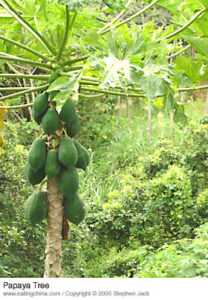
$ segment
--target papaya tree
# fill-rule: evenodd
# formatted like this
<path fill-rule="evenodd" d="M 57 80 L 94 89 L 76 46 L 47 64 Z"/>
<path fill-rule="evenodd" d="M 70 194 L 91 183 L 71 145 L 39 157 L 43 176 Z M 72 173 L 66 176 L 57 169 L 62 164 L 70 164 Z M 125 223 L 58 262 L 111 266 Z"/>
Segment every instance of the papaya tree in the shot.
<path fill-rule="evenodd" d="M 2 87 L 0 101 L 4 103 L 11 99 L 15 99 L 33 93 L 38 93 L 37 97 L 30 103 L 14 105 L 2 105 L 1 111 L 31 107 L 34 121 L 40 126 L 42 134 L 32 143 L 25 166 L 25 176 L 28 182 L 35 187 L 35 191 L 28 199 L 25 206 L 26 216 L 30 223 L 35 224 L 47 217 L 47 234 L 45 256 L 45 277 L 61 277 L 62 239 L 62 230 L 66 228 L 66 219 L 77 225 L 84 219 L 85 213 L 84 204 L 78 194 L 79 182 L 77 169 L 86 170 L 89 160 L 89 155 L 87 151 L 76 139 L 76 135 L 81 130 L 78 116 L 76 110 L 75 103 L 81 97 L 88 99 L 101 98 L 105 95 L 110 95 L 139 98 L 144 98 L 149 106 L 149 121 L 151 117 L 151 108 L 157 97 L 163 97 L 164 106 L 171 109 L 180 110 L 174 93 L 181 91 L 179 87 L 183 77 L 173 71 L 173 67 L 169 63 L 170 58 L 169 53 L 176 56 L 186 50 L 180 44 L 172 42 L 180 33 L 202 17 L 208 8 L 203 7 L 184 25 L 176 31 L 172 25 L 165 28 L 154 28 L 153 22 L 148 22 L 141 25 L 136 25 L 131 21 L 141 16 L 156 4 L 165 3 L 161 0 L 155 0 L 143 7 L 140 11 L 125 19 L 123 17 L 132 2 L 116 1 L 105 1 L 110 11 L 119 10 L 118 15 L 105 26 L 99 29 L 99 18 L 90 18 L 86 29 L 84 19 L 86 12 L 81 13 L 82 8 L 90 11 L 87 5 L 87 1 L 80 0 L 72 1 L 68 0 L 52 1 L 35 0 L 31 1 L 0 0 L 2 15 L 7 19 L 6 23 L 1 24 L 1 33 L 0 37 L 2 48 L 6 51 L 0 53 L 0 60 L 6 64 L 10 71 L 0 74 L 1 78 L 24 79 L 34 80 L 35 85 L 28 87 Z M 20 65 L 31 66 L 32 70 L 29 74 L 18 71 Z M 18 33 L 14 40 L 14 30 L 5 30 L 6 26 L 13 27 Z M 191 86 L 185 89 L 190 90 L 195 88 Z M 151 131 L 149 122 L 149 135 Z M 56 19 L 61 21 L 57 24 Z M 202 0 L 199 6 L 203 5 Z"/>

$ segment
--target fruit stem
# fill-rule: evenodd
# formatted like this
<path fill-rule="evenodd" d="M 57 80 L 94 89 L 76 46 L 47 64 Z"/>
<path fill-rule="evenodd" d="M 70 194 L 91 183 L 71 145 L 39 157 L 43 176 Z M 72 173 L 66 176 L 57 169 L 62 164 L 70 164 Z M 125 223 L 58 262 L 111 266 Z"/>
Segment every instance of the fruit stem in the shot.
<path fill-rule="evenodd" d="M 67 133 L 65 129 L 63 127 L 63 131 L 65 135 L 66 137 L 67 135 Z"/>

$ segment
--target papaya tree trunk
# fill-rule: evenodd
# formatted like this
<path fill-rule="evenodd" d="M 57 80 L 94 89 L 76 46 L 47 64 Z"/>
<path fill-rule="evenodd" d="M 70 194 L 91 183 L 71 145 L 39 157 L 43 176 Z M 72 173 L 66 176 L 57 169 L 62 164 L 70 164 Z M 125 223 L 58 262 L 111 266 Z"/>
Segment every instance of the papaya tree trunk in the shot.
<path fill-rule="evenodd" d="M 55 179 L 48 180 L 48 203 L 47 234 L 46 245 L 45 256 L 46 254 L 45 263 L 45 269 L 44 278 L 56 278 L 61 277 L 61 273 L 62 251 L 62 230 L 63 208 L 63 197 L 60 193 L 57 184 L 57 178 L 53 178 Z"/>

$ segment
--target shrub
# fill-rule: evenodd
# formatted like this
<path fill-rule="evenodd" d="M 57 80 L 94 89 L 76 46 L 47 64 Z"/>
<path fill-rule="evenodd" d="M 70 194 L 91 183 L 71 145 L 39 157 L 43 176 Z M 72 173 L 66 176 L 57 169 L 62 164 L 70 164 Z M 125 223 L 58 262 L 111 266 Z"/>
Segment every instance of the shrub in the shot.
<path fill-rule="evenodd" d="M 189 240 L 185 239 L 176 241 L 169 245 L 164 245 L 162 248 L 148 256 L 145 260 L 137 266 L 137 272 L 134 277 L 143 277 L 147 278 L 156 277 L 164 278 L 169 277 L 183 278 L 204 277 L 208 277 L 208 271 L 207 267 L 208 261 L 208 222 L 199 228 L 195 230 L 196 236 L 193 240 Z"/>
<path fill-rule="evenodd" d="M 4 134 L 5 136 L 6 145 L 1 156 L 0 165 L 1 171 L 0 194 L 0 206 L 1 210 L 0 215 L 1 222 L 0 227 L 0 237 L 1 259 L 0 277 L 41 277 L 43 273 L 44 247 L 44 238 L 45 232 L 42 225 L 33 227 L 26 222 L 24 214 L 24 205 L 26 200 L 32 192 L 32 188 L 25 182 L 23 173 L 24 165 L 27 154 L 27 147 L 22 145 L 20 140 L 24 134 L 24 131 L 21 132 L 22 136 L 18 136 L 17 130 L 19 130 L 19 126 L 14 124 L 6 123 Z"/>

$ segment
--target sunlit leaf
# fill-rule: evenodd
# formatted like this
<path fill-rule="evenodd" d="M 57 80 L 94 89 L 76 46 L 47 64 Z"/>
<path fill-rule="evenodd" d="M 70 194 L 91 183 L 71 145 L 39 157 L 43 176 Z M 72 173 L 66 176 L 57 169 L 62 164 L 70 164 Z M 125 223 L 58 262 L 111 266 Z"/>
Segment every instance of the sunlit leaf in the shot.
<path fill-rule="evenodd" d="M 178 104 L 175 106 L 174 121 L 176 122 L 183 123 L 181 124 L 186 124 L 188 120 L 187 115 L 185 113 L 184 104 Z"/>
<path fill-rule="evenodd" d="M 129 60 L 120 60 L 115 57 L 116 56 L 110 55 L 109 56 L 104 58 L 105 70 L 102 82 L 104 87 L 105 86 L 115 87 L 116 85 L 121 86 L 122 86 L 122 81 L 129 81 L 130 79 L 130 65 Z"/>
<path fill-rule="evenodd" d="M 152 73 L 148 73 L 150 74 L 145 74 L 141 76 L 140 83 L 141 87 L 144 92 L 146 97 L 147 97 L 148 101 L 150 101 L 154 100 L 157 96 L 161 94 L 161 85 L 163 85 L 163 82 L 161 78 L 160 78 L 156 75 Z"/>
<path fill-rule="evenodd" d="M 61 92 L 59 93 L 58 93 L 54 99 L 54 100 L 56 103 L 56 108 L 59 113 L 63 105 L 70 96 L 72 96 L 72 93 L 76 94 L 76 93 L 78 90 L 79 86 L 79 82 L 81 74 L 81 72 L 79 73 L 74 75 L 70 77 L 67 77 L 65 76 L 57 78 L 50 86 L 47 91 L 49 92 L 52 91 L 57 90 Z"/>
<path fill-rule="evenodd" d="M 208 39 L 196 37 L 188 37 L 187 40 L 189 43 L 190 44 L 195 48 L 197 52 L 203 55 L 208 57 Z"/>
<path fill-rule="evenodd" d="M 125 8 L 125 5 L 123 4 L 123 0 L 104 0 L 103 3 L 107 6 L 113 10 L 121 10 Z"/>
<path fill-rule="evenodd" d="M 67 5 L 69 11 L 76 12 L 80 11 L 82 7 L 83 6 L 85 1 L 83 0 L 58 0 L 58 4 L 63 5 Z"/>

